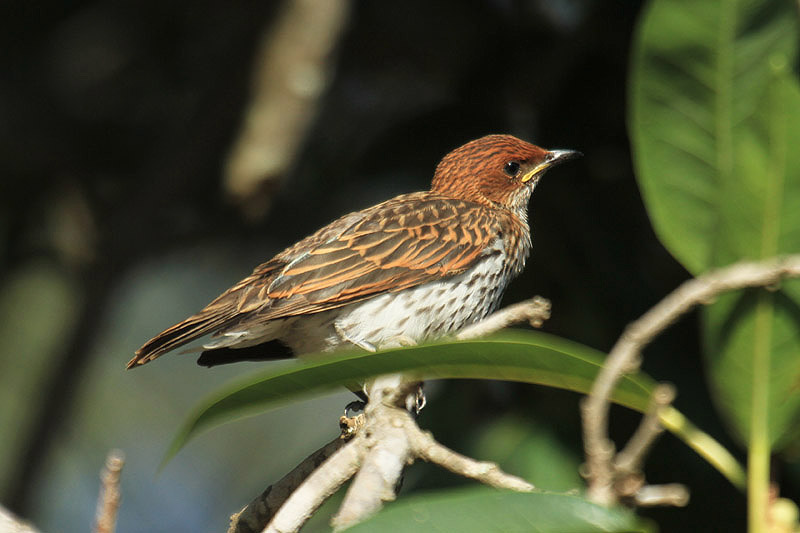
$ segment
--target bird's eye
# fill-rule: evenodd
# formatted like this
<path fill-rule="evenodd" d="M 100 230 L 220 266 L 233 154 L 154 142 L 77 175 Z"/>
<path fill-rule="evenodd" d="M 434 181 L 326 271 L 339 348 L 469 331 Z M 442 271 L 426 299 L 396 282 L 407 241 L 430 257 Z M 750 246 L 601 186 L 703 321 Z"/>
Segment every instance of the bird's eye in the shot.
<path fill-rule="evenodd" d="M 505 164 L 504 169 L 505 173 L 511 176 L 516 176 L 520 169 L 520 164 L 515 161 L 510 161 Z"/>

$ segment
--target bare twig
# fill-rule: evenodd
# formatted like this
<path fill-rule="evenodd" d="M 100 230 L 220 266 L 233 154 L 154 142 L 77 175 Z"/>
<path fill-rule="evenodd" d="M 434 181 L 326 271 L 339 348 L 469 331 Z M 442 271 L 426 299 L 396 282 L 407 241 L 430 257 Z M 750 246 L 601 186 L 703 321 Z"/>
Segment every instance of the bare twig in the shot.
<path fill-rule="evenodd" d="M 95 533 L 114 533 L 116 526 L 117 516 L 121 497 L 120 492 L 120 478 L 122 469 L 124 465 L 124 456 L 122 452 L 118 450 L 111 450 L 108 455 L 104 466 L 101 472 L 101 488 L 97 506 L 96 519 L 94 530 Z"/>
<path fill-rule="evenodd" d="M 312 0 L 289 0 L 283 3 L 282 9 L 274 24 L 265 34 L 258 52 L 254 71 L 253 92 L 241 132 L 228 158 L 225 174 L 225 191 L 242 205 L 246 214 L 259 217 L 268 206 L 270 192 L 276 188 L 276 183 L 291 165 L 300 147 L 331 74 L 331 57 L 346 22 L 350 0 L 330 0 L 323 2 Z"/>
<path fill-rule="evenodd" d="M 441 466 L 454 473 L 474 479 L 488 485 L 502 489 L 508 489 L 523 492 L 533 491 L 534 486 L 525 480 L 502 471 L 496 463 L 478 461 L 455 452 L 437 442 L 429 432 L 424 432 L 415 424 L 408 424 L 407 429 L 414 454 L 421 459 Z"/>
<path fill-rule="evenodd" d="M 632 472 L 638 470 L 651 446 L 659 435 L 664 429 L 659 420 L 661 414 L 674 400 L 676 394 L 674 386 L 663 383 L 656 386 L 651 398 L 651 403 L 634 435 L 630 438 L 624 449 L 615 457 L 615 465 L 618 470 Z"/>
<path fill-rule="evenodd" d="M 586 464 L 585 473 L 589 484 L 587 495 L 591 500 L 608 505 L 615 503 L 618 498 L 615 489 L 617 471 L 614 458 L 615 447 L 608 437 L 608 416 L 611 393 L 622 376 L 638 369 L 641 350 L 657 335 L 696 305 L 711 303 L 720 293 L 755 286 L 774 286 L 783 278 L 800 276 L 800 254 L 760 262 L 748 262 L 735 264 L 726 268 L 713 271 L 684 283 L 636 321 L 630 324 L 611 351 L 582 407 Z M 665 502 L 680 501 L 671 492 Z M 647 502 L 654 502 L 654 491 L 647 496 Z M 623 463 L 629 463 L 630 459 L 623 456 Z"/>
<path fill-rule="evenodd" d="M 636 505 L 641 506 L 669 506 L 682 507 L 687 505 L 689 500 L 689 494 L 687 488 L 680 484 L 666 484 L 664 485 L 645 485 L 638 490 L 634 497 Z"/>
<path fill-rule="evenodd" d="M 544 298 L 538 296 L 506 307 L 498 311 L 481 321 L 466 327 L 456 335 L 456 340 L 469 340 L 485 336 L 517 323 L 528 322 L 534 327 L 540 327 L 542 323 L 550 317 L 550 302 Z"/>

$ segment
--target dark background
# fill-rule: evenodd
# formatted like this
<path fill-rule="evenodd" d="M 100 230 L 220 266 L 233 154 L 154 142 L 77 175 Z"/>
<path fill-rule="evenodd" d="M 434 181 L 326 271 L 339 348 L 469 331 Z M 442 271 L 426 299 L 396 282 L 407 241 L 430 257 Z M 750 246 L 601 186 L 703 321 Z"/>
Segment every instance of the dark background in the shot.
<path fill-rule="evenodd" d="M 549 148 L 578 148 L 586 157 L 550 173 L 538 187 L 530 207 L 535 246 L 527 269 L 506 294 L 506 304 L 539 294 L 553 301 L 553 315 L 543 330 L 607 351 L 625 326 L 689 276 L 653 235 L 633 174 L 626 125 L 626 83 L 631 38 L 642 3 L 626 1 L 356 1 L 333 59 L 333 78 L 292 165 L 271 195 L 271 208 L 258 217 L 248 216 L 223 192 L 221 169 L 243 119 L 257 43 L 278 12 L 277 2 L 9 2 L 0 7 L 0 367 L 0 502 L 48 531 L 85 531 L 92 524 L 98 472 L 107 449 L 118 446 L 126 452 L 120 531 L 221 530 L 232 513 L 337 432 L 336 421 L 347 393 L 225 426 L 199 437 L 157 476 L 157 466 L 172 435 L 194 405 L 233 376 L 253 371 L 257 364 L 209 371 L 195 366 L 191 356 L 172 355 L 133 373 L 123 370 L 133 351 L 153 334 L 199 308 L 261 262 L 332 219 L 400 193 L 427 188 L 436 162 L 450 149 L 486 133 L 510 133 Z M 420 423 L 456 451 L 471 452 L 499 420 L 544 434 L 570 465 L 581 462 L 578 395 L 520 384 L 453 380 L 433 387 Z M 649 481 L 688 484 L 693 498 L 688 508 L 646 511 L 666 531 L 744 531 L 745 498 L 686 446 L 667 434 L 654 449 L 646 469 Z M 742 450 L 725 436 L 705 387 L 695 315 L 689 315 L 646 351 L 644 371 L 679 388 L 676 407 L 742 457 Z M 410 468 L 404 493 L 461 482 L 423 464 Z M 627 438 L 638 417 L 619 408 L 613 411 L 614 436 Z M 797 501 L 796 480 L 786 475 L 782 487 Z"/>

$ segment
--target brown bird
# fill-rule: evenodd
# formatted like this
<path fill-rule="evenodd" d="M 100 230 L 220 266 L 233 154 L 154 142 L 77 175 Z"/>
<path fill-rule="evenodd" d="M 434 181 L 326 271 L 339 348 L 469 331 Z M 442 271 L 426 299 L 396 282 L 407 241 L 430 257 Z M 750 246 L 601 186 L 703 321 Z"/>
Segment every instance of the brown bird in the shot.
<path fill-rule="evenodd" d="M 253 273 L 223 293 L 198 313 L 160 333 L 137 350 L 127 367 L 139 366 L 200 337 L 213 333 L 197 363 L 207 366 L 243 360 L 259 360 L 287 356 L 286 347 L 296 354 L 330 351 L 353 345 L 372 351 L 388 344 L 413 344 L 447 335 L 482 319 L 497 308 L 508 282 L 523 269 L 532 245 L 526 208 L 533 189 L 548 168 L 581 154 L 570 150 L 546 150 L 508 135 L 490 135 L 472 141 L 448 153 L 437 166 L 430 191 L 405 194 L 338 219 L 255 268 Z"/>

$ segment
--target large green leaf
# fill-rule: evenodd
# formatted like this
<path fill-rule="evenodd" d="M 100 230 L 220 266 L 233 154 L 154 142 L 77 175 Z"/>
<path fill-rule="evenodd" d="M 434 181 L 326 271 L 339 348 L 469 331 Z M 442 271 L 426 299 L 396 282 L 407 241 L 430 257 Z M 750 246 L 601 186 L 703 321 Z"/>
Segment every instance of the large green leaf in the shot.
<path fill-rule="evenodd" d="M 751 290 L 725 295 L 705 312 L 706 355 L 715 396 L 743 440 L 751 443 L 754 431 L 764 436 L 770 448 L 779 449 L 792 441 L 800 421 L 800 280 L 783 282 L 778 290 Z M 762 210 L 760 218 L 737 221 L 741 241 L 721 242 L 718 251 L 728 259 L 746 252 L 738 249 L 745 242 L 759 248 L 754 252 L 764 257 L 787 252 L 800 252 L 800 88 L 794 79 L 777 74 L 765 98 L 751 132 L 755 139 L 742 139 L 739 148 L 741 167 L 750 178 L 747 188 L 757 207 L 740 210 L 744 216 Z M 737 217 L 730 212 L 731 228 Z M 747 231 L 758 234 L 748 238 Z"/>
<path fill-rule="evenodd" d="M 755 259 L 800 251 L 800 102 L 796 79 L 789 70 L 797 55 L 798 25 L 796 6 L 791 0 L 767 2 L 736 0 L 709 2 L 655 0 L 645 14 L 635 42 L 631 78 L 631 129 L 638 180 L 655 230 L 669 251 L 694 274 L 743 259 Z M 780 446 L 800 420 L 800 395 L 796 394 L 800 376 L 800 282 L 786 282 L 779 292 L 753 291 L 726 295 L 705 313 L 705 353 L 716 402 L 743 441 L 751 442 L 754 429 L 772 445 Z"/>
<path fill-rule="evenodd" d="M 738 245 L 739 257 L 761 257 L 758 230 L 762 222 L 761 208 L 748 185 L 758 185 L 766 168 L 757 165 L 745 169 L 756 174 L 745 175 L 738 158 L 744 136 L 758 145 L 764 139 L 753 139 L 750 122 L 759 109 L 770 84 L 771 61 L 794 62 L 797 44 L 797 8 L 791 0 L 760 2 L 745 0 L 698 1 L 694 0 L 654 0 L 649 5 L 640 23 L 634 44 L 630 80 L 631 111 L 629 115 L 637 178 L 656 233 L 671 253 L 695 275 L 733 259 L 719 254 L 720 240 Z M 741 241 L 735 230 L 743 228 L 749 234 Z"/>
<path fill-rule="evenodd" d="M 603 354 L 585 346 L 538 332 L 507 331 L 488 339 L 466 342 L 452 342 L 371 353 L 336 355 L 327 354 L 324 358 L 291 362 L 255 375 L 223 389 L 198 408 L 173 441 L 165 461 L 172 457 L 188 440 L 202 430 L 224 422 L 259 413 L 313 393 L 327 391 L 334 387 L 353 383 L 380 374 L 403 372 L 423 378 L 469 378 L 517 381 L 554 387 L 587 393 L 603 361 Z M 743 480 L 742 470 L 733 458 L 711 438 L 695 428 L 676 409 L 667 409 L 661 422 L 715 466 L 735 485 L 742 486 Z M 641 411 L 647 408 L 655 382 L 644 374 L 625 376 L 614 392 L 613 399 L 616 403 Z"/>
<path fill-rule="evenodd" d="M 388 506 L 373 518 L 347 530 L 355 533 L 362 532 L 389 531 L 396 533 L 438 532 L 487 533 L 497 532 L 510 533 L 538 533 L 649 532 L 653 529 L 629 511 L 618 509 L 610 509 L 589 502 L 578 496 L 545 492 L 523 493 L 513 493 L 478 487 L 467 489 L 458 489 L 411 496 Z"/>

